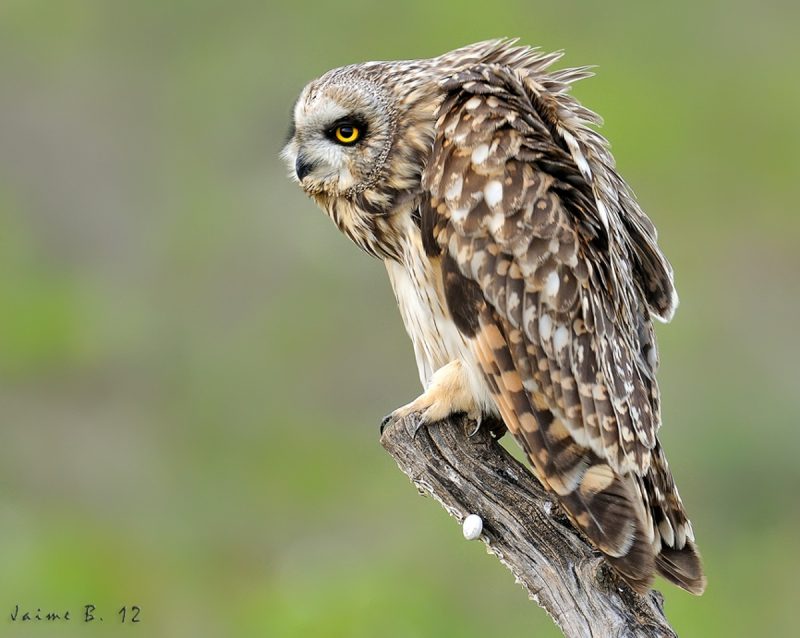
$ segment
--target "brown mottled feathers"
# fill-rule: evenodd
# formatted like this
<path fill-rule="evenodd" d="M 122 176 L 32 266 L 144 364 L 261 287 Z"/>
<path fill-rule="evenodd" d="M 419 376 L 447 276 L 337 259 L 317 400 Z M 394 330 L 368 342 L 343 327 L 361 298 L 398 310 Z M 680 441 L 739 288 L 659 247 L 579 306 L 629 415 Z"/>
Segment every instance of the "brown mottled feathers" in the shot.
<path fill-rule="evenodd" d="M 655 570 L 692 593 L 702 593 L 705 581 L 689 524 L 656 435 L 660 422 L 659 398 L 655 375 L 658 360 L 650 315 L 669 318 L 675 303 L 671 271 L 655 242 L 655 230 L 615 171 L 602 139 L 583 123 L 597 119 L 566 95 L 567 83 L 586 74 L 585 70 L 569 70 L 547 75 L 541 72 L 555 57 L 520 59 L 512 70 L 500 57 L 455 73 L 441 85 L 446 97 L 439 108 L 433 152 L 422 181 L 429 200 L 421 211 L 426 252 L 442 251 L 443 278 L 448 306 L 459 330 L 470 339 L 505 424 L 524 448 L 540 480 L 556 494 L 572 519 L 626 580 L 641 592 L 650 585 Z"/>

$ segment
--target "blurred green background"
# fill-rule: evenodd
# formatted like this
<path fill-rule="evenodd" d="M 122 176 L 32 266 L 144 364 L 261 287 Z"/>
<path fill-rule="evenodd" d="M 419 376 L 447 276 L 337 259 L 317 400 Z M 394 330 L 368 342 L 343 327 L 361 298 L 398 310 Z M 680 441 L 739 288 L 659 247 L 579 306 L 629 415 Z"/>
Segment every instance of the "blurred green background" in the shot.
<path fill-rule="evenodd" d="M 577 86 L 576 95 L 602 114 L 621 170 L 660 229 L 661 242 L 675 268 L 682 305 L 671 326 L 660 326 L 665 445 L 703 550 L 709 578 L 708 593 L 699 600 L 662 583 L 668 615 L 682 636 L 794 636 L 800 592 L 800 447 L 799 240 L 799 4 L 787 2 L 605 2 L 461 1 L 370 4 L 362 1 L 285 3 L 140 0 L 1 0 L 0 13 L 0 636 L 70 636 L 88 635 L 298 637 L 558 636 L 551 623 L 480 544 L 463 542 L 458 526 L 432 501 L 420 497 L 377 443 L 379 417 L 418 394 L 416 368 L 382 266 L 354 249 L 288 179 L 279 158 L 292 102 L 305 82 L 332 67 L 357 61 L 431 56 L 470 42 L 505 35 L 568 53 L 563 64 L 598 64 L 598 76 Z M 71 624 L 23 627 L 8 620 L 15 603 L 26 609 L 75 609 L 92 602 L 105 619 L 101 628 Z M 141 605 L 141 625 L 123 628 L 114 613 L 121 605 Z"/>

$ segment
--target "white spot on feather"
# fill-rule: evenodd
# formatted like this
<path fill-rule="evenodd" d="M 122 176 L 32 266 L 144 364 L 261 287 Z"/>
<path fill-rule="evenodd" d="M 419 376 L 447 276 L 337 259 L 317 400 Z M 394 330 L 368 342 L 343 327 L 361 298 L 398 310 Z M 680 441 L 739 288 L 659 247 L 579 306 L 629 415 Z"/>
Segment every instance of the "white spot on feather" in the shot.
<path fill-rule="evenodd" d="M 587 180 L 592 181 L 592 172 L 587 160 L 582 152 L 578 143 L 574 136 L 570 132 L 560 128 L 561 134 L 566 143 L 575 162 L 581 173 Z"/>
<path fill-rule="evenodd" d="M 500 181 L 492 180 L 487 182 L 484 188 L 484 195 L 486 203 L 489 207 L 494 207 L 502 201 L 503 195 L 503 187 Z"/>
<path fill-rule="evenodd" d="M 691 522 L 687 521 L 685 528 L 685 531 L 686 539 L 692 542 L 695 542 L 695 539 L 693 529 Z"/>
<path fill-rule="evenodd" d="M 451 214 L 451 220 L 456 223 L 463 223 L 466 219 L 471 209 L 467 206 L 454 209 Z"/>
<path fill-rule="evenodd" d="M 472 153 L 471 158 L 472 163 L 477 165 L 483 163 L 487 158 L 489 154 L 489 146 L 486 144 L 481 144 L 474 149 Z"/>
<path fill-rule="evenodd" d="M 679 524 L 674 531 L 675 531 L 675 542 L 674 547 L 679 549 L 684 547 L 686 542 L 686 531 L 684 526 Z"/>
<path fill-rule="evenodd" d="M 452 182 L 445 192 L 445 199 L 450 200 L 456 199 L 460 196 L 462 189 L 463 183 L 463 179 L 461 175 L 456 175 Z"/>
<path fill-rule="evenodd" d="M 659 532 L 661 537 L 665 544 L 671 547 L 675 547 L 675 537 L 674 532 L 671 525 L 668 520 L 664 519 L 658 523 Z"/>
<path fill-rule="evenodd" d="M 479 96 L 475 96 L 468 100 L 465 105 L 467 110 L 473 110 L 479 107 L 482 100 Z"/>
<path fill-rule="evenodd" d="M 527 303 L 524 307 L 523 312 L 523 322 L 527 334 L 532 336 L 534 327 L 533 324 L 535 317 L 537 309 L 536 305 L 531 303 Z"/>
<path fill-rule="evenodd" d="M 488 220 L 487 226 L 491 234 L 495 236 L 499 234 L 502 229 L 505 222 L 505 217 L 501 211 L 490 216 Z"/>
<path fill-rule="evenodd" d="M 553 346 L 556 352 L 561 351 L 567 344 L 569 337 L 569 332 L 566 326 L 560 325 L 555 331 L 553 338 Z"/>
<path fill-rule="evenodd" d="M 507 311 L 510 316 L 516 309 L 519 305 L 521 301 L 518 293 L 515 291 L 508 296 L 507 301 Z"/>
<path fill-rule="evenodd" d="M 549 314 L 544 314 L 539 317 L 539 332 L 541 340 L 546 341 L 550 339 L 552 332 L 552 320 Z"/>
<path fill-rule="evenodd" d="M 479 274 L 483 268 L 485 264 L 486 260 L 486 253 L 483 251 L 479 251 L 474 253 L 470 261 L 470 267 L 472 275 L 475 279 L 479 279 Z"/>
<path fill-rule="evenodd" d="M 544 291 L 546 295 L 552 298 L 557 294 L 560 286 L 560 280 L 557 271 L 553 270 L 548 275 L 545 281 Z"/>
<path fill-rule="evenodd" d="M 605 205 L 601 199 L 596 199 L 597 209 L 604 227 L 608 230 L 609 224 L 608 212 Z"/>

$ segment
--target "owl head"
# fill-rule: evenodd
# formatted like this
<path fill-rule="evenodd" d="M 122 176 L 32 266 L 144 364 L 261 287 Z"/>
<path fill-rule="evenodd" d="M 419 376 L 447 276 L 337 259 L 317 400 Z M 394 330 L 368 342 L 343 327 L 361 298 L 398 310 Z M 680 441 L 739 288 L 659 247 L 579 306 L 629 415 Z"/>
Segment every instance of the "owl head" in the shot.
<path fill-rule="evenodd" d="M 384 205 L 389 210 L 392 198 L 387 189 L 396 193 L 419 184 L 421 166 L 432 142 L 435 88 L 406 63 L 375 62 L 335 69 L 308 84 L 302 91 L 293 109 L 289 140 L 282 153 L 293 179 L 311 196 L 324 206 L 333 199 L 367 198 L 365 204 Z"/>

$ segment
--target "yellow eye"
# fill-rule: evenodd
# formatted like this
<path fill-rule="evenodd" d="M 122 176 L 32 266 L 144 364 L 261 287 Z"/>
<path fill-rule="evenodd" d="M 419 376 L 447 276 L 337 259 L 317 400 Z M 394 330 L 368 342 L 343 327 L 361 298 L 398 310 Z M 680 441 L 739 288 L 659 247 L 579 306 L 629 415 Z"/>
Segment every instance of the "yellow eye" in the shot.
<path fill-rule="evenodd" d="M 351 125 L 340 125 L 335 129 L 334 134 L 337 141 L 343 144 L 347 145 L 355 143 L 360 137 L 361 133 L 358 127 Z"/>

